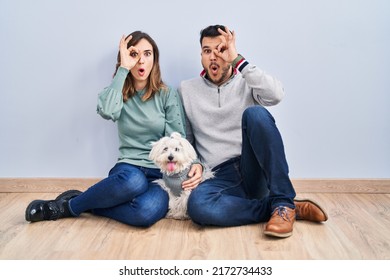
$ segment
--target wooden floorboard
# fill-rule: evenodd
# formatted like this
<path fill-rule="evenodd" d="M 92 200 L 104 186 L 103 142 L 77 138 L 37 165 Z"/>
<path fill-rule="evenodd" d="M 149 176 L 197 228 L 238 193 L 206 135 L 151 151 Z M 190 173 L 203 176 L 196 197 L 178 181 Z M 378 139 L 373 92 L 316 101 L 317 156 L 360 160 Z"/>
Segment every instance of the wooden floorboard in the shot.
<path fill-rule="evenodd" d="M 292 179 L 292 182 L 297 192 L 308 193 L 390 193 L 390 179 Z M 38 193 L 55 193 L 62 192 L 69 189 L 74 189 L 85 190 L 103 178 L 0 178 L 0 192 L 25 193 L 37 192 Z"/>
<path fill-rule="evenodd" d="M 298 192 L 299 197 L 311 198 L 320 203 L 328 212 L 329 220 L 322 224 L 299 221 L 295 223 L 293 236 L 285 239 L 268 238 L 263 234 L 265 223 L 235 227 L 222 228 L 214 227 L 201 227 L 189 221 L 180 221 L 164 219 L 149 228 L 136 228 L 105 218 L 83 213 L 79 218 L 72 218 L 34 223 L 27 223 L 24 218 L 25 208 L 32 199 L 51 199 L 60 193 L 55 191 L 58 187 L 39 193 L 29 185 L 25 188 L 28 192 L 0 192 L 0 260 L 52 260 L 169 260 L 285 260 L 390 260 L 390 195 L 381 184 L 374 188 L 364 182 L 356 182 L 360 189 L 357 193 L 345 192 L 333 193 L 328 191 Z M 70 186 L 64 184 L 61 190 Z"/>

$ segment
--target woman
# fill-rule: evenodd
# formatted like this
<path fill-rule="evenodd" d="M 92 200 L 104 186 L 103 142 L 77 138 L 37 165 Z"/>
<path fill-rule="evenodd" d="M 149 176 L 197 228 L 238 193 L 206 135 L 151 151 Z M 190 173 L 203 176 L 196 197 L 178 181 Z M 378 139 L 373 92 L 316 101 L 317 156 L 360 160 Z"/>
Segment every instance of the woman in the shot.
<path fill-rule="evenodd" d="M 134 226 L 150 226 L 165 216 L 168 209 L 168 194 L 152 181 L 163 177 L 160 172 L 148 157 L 151 147 L 151 142 L 176 131 L 185 136 L 183 108 L 177 92 L 164 84 L 161 78 L 159 62 L 159 53 L 156 43 L 148 34 L 138 31 L 120 39 L 118 61 L 112 83 L 99 94 L 97 111 L 103 118 L 117 121 L 120 147 L 119 151 L 120 155 L 117 163 L 111 170 L 108 177 L 91 187 L 83 193 L 76 190 L 71 190 L 63 193 L 54 200 L 36 200 L 30 203 L 26 210 L 26 220 L 32 222 L 78 216 L 82 213 L 88 211 L 96 215 L 104 216 Z M 191 189 L 197 185 L 199 176 L 194 176 L 187 184 Z"/>

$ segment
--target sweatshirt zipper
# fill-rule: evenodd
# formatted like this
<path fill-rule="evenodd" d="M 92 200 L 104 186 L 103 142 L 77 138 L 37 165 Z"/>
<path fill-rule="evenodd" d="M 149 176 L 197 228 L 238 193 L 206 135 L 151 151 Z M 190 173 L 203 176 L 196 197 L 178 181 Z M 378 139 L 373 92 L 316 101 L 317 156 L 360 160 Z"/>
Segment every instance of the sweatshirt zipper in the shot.
<path fill-rule="evenodd" d="M 218 104 L 219 108 L 221 108 L 220 95 L 220 87 L 218 87 Z"/>

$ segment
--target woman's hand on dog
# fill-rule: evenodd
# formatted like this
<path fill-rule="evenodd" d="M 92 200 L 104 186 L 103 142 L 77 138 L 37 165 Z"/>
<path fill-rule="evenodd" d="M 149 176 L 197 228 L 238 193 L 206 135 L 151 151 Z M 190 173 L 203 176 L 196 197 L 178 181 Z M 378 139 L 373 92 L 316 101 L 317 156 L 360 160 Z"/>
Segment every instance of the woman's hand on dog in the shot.
<path fill-rule="evenodd" d="M 182 183 L 182 188 L 185 190 L 190 190 L 194 189 L 198 186 L 202 179 L 203 168 L 201 164 L 193 164 L 188 174 L 188 175 L 190 178 Z"/>

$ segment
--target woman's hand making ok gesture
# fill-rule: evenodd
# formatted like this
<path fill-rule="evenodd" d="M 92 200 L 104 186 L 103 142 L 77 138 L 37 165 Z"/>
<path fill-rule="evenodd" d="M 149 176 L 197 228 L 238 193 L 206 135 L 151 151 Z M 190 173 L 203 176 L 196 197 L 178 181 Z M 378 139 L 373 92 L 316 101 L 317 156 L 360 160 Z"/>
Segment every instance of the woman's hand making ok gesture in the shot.
<path fill-rule="evenodd" d="M 126 39 L 124 35 L 123 35 L 120 41 L 119 47 L 120 55 L 120 62 L 121 62 L 120 66 L 130 71 L 136 64 L 139 61 L 140 57 L 140 53 L 138 49 L 133 46 L 127 47 L 128 44 L 132 37 L 131 35 L 127 37 Z"/>

